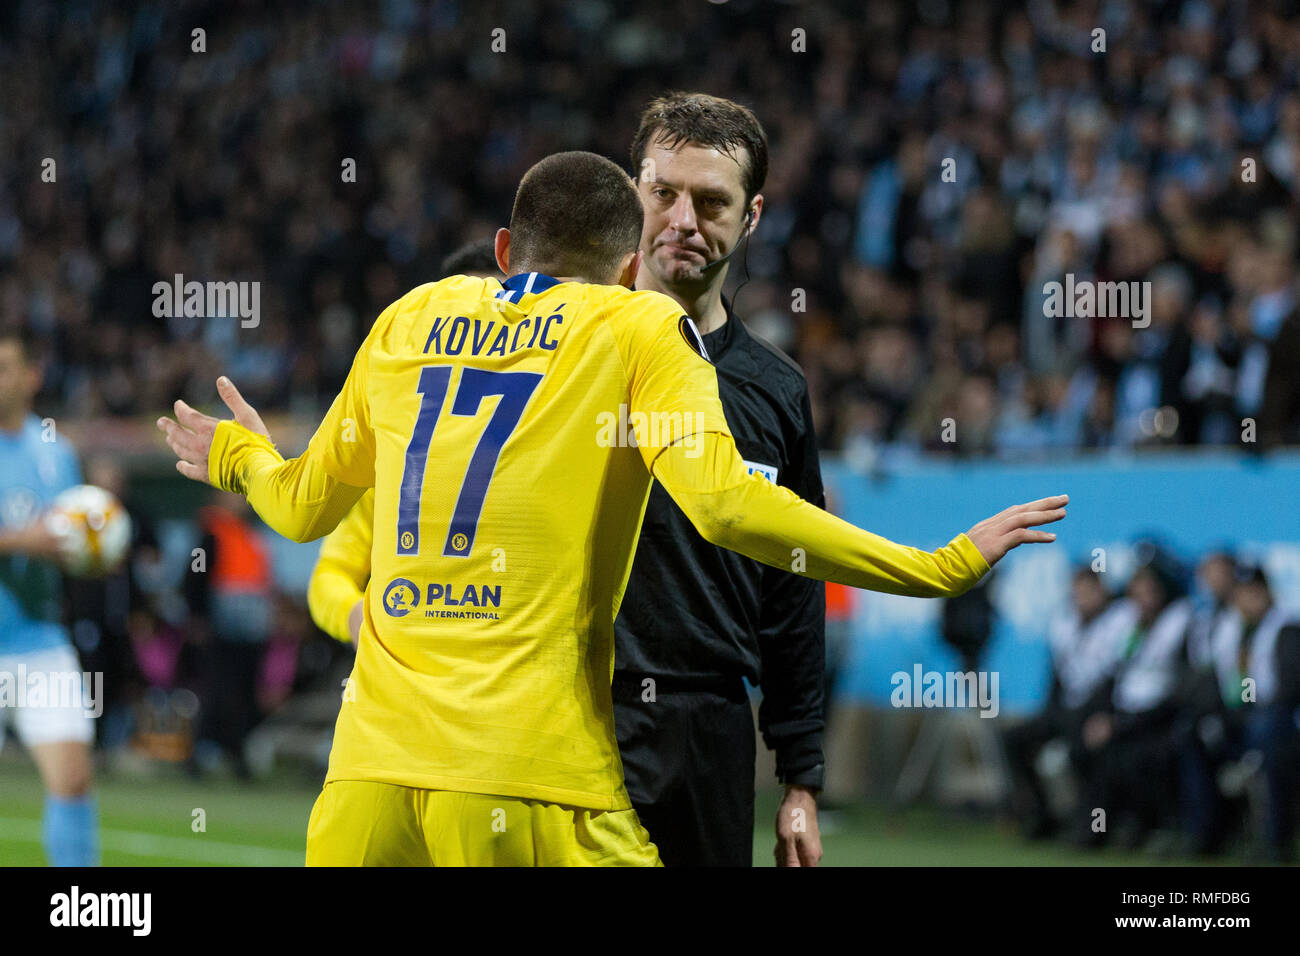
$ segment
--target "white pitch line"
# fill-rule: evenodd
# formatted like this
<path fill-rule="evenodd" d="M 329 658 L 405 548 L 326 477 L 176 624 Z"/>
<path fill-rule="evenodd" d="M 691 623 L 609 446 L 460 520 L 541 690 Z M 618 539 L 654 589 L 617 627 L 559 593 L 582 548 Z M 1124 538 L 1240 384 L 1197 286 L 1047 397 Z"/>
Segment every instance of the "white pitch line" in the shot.
<path fill-rule="evenodd" d="M 197 833 L 193 839 L 163 836 L 139 831 L 100 828 L 100 841 L 103 849 L 141 857 L 161 857 L 180 861 L 213 864 L 274 867 L 300 867 L 304 865 L 304 854 L 291 851 L 210 840 Z M 38 844 L 42 842 L 42 828 L 40 822 L 21 818 L 0 817 L 0 839 Z"/>

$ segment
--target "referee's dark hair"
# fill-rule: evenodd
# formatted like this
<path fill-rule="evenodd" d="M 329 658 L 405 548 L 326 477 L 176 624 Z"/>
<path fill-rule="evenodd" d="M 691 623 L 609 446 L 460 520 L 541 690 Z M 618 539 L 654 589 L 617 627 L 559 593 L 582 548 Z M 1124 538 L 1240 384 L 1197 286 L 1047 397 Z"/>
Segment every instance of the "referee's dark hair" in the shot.
<path fill-rule="evenodd" d="M 713 148 L 732 156 L 741 167 L 741 179 L 747 206 L 764 185 L 768 168 L 768 146 L 765 131 L 752 111 L 737 102 L 707 94 L 675 91 L 652 100 L 643 111 L 631 148 L 631 159 L 634 176 L 640 176 L 647 149 L 653 144 L 673 150 L 684 144 L 693 143 Z M 743 163 L 737 153 L 741 146 L 748 155 Z"/>
<path fill-rule="evenodd" d="M 487 277 L 495 277 L 499 275 L 499 270 L 495 256 L 493 238 L 485 238 L 465 243 L 448 255 L 441 263 L 440 276 L 469 275 Z"/>
<path fill-rule="evenodd" d="M 534 165 L 523 177 L 516 194 L 510 222 L 510 272 L 536 271 L 559 277 L 578 277 L 594 282 L 605 282 L 617 277 L 623 259 L 638 249 L 643 219 L 641 201 L 629 176 L 614 162 L 590 152 L 575 151 L 553 154 Z"/>

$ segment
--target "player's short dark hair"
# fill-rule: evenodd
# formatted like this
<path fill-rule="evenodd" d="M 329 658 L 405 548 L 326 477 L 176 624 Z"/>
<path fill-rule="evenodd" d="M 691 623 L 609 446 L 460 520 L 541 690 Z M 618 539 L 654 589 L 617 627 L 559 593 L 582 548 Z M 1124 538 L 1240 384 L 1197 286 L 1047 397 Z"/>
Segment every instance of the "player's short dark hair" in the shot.
<path fill-rule="evenodd" d="M 500 272 L 495 257 L 495 246 L 493 238 L 485 238 L 466 243 L 457 248 L 442 261 L 440 269 L 440 276 L 465 275 L 473 274 L 496 275 Z"/>
<path fill-rule="evenodd" d="M 653 143 L 672 150 L 688 143 L 695 143 L 730 154 L 741 165 L 741 179 L 747 205 L 764 186 L 768 168 L 768 148 L 766 134 L 752 111 L 736 102 L 707 94 L 675 91 L 652 100 L 642 113 L 639 126 L 631 147 L 631 159 L 634 176 L 638 176 L 647 150 Z M 748 155 L 743 162 L 737 152 L 742 146 Z"/>
<path fill-rule="evenodd" d="M 628 175 L 614 162 L 590 152 L 575 151 L 553 154 L 534 165 L 523 177 L 516 194 L 510 222 L 511 272 L 536 271 L 556 276 L 580 277 L 594 281 L 604 281 L 616 271 L 622 259 L 639 247 L 643 216 L 641 201 Z"/>
<path fill-rule="evenodd" d="M 41 344 L 32 330 L 23 323 L 0 325 L 0 343 L 14 343 L 18 345 L 24 361 L 30 366 L 39 362 L 42 356 Z"/>

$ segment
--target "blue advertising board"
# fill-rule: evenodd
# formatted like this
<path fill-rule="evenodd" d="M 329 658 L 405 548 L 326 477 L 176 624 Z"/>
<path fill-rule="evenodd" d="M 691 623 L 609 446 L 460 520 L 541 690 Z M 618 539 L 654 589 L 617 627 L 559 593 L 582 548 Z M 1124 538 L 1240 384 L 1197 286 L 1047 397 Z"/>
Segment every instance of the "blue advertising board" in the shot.
<path fill-rule="evenodd" d="M 881 475 L 861 474 L 836 461 L 824 462 L 824 477 L 834 510 L 848 521 L 896 541 L 931 550 L 1007 506 L 1057 493 L 1071 495 L 1067 519 L 1056 526 L 1056 543 L 1021 547 L 1003 559 L 989 585 L 996 614 L 993 636 L 979 668 L 998 672 L 1003 713 L 1030 712 L 1043 700 L 1049 685 L 1047 636 L 1050 619 L 1068 606 L 1069 573 L 1074 564 L 1102 559 L 1113 590 L 1123 589 L 1132 561 L 1131 544 L 1140 537 L 1157 536 L 1190 564 L 1211 549 L 1227 546 L 1263 561 L 1279 604 L 1300 607 L 1300 454 L 1288 453 L 1259 457 L 1227 452 L 1168 453 L 1137 456 L 1077 458 L 1029 465 L 955 462 L 908 463 Z M 835 692 L 841 699 L 888 706 L 892 689 L 891 676 L 899 672 L 961 670 L 960 658 L 938 637 L 941 602 L 854 591 L 848 658 Z"/>

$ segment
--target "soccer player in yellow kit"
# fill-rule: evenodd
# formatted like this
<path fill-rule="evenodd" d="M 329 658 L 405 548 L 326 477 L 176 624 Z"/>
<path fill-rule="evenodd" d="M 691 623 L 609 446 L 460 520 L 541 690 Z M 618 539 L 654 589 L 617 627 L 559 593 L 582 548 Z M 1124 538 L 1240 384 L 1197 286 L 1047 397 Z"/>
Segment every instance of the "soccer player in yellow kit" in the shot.
<path fill-rule="evenodd" d="M 364 591 L 370 577 L 374 504 L 374 493 L 372 489 L 367 491 L 334 530 L 325 537 L 308 585 L 308 607 L 314 621 L 324 632 L 344 643 L 354 645 L 358 638 L 363 614 Z M 485 239 L 468 242 L 454 251 L 443 262 L 440 269 L 442 276 L 463 275 L 493 279 L 497 274 L 493 240 Z"/>
<path fill-rule="evenodd" d="M 638 265 L 642 210 L 634 185 L 616 164 L 589 153 L 560 153 L 537 163 L 520 182 L 509 227 L 497 235 L 497 257 L 507 281 L 454 277 L 413 289 L 383 312 L 358 352 L 345 385 L 302 455 L 285 461 L 274 448 L 258 415 L 223 377 L 217 387 L 236 419 L 219 422 L 177 401 L 177 420 L 158 420 L 184 476 L 245 494 L 270 527 L 297 541 L 329 532 L 369 486 L 376 490 L 372 568 L 355 668 L 340 712 L 326 782 L 308 823 L 308 865 L 657 864 L 658 854 L 629 804 L 614 733 L 611 696 L 614 621 L 626 582 L 652 475 L 662 483 L 707 540 L 772 565 L 858 587 L 917 596 L 951 596 L 968 590 L 1009 548 L 1055 537 L 1034 527 L 1063 518 L 1064 495 L 1010 508 L 933 552 L 897 545 L 832 516 L 744 468 L 721 411 L 715 375 L 689 318 L 666 295 L 629 290 Z"/>

